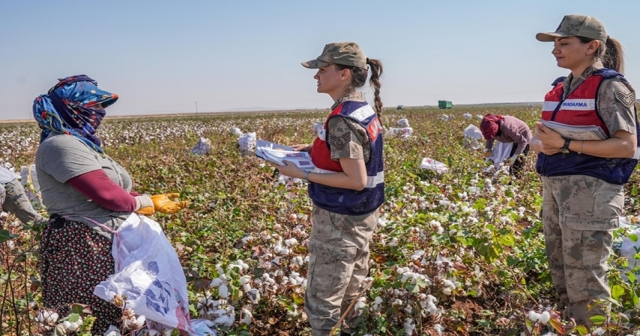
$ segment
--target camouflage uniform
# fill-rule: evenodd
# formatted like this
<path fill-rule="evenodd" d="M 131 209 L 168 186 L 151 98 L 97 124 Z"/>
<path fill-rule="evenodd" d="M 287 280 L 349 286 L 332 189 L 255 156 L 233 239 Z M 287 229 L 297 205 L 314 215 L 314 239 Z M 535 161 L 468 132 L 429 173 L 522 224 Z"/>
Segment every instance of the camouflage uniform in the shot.
<path fill-rule="evenodd" d="M 618 217 L 623 215 L 624 199 L 623 186 L 609 183 L 593 177 L 582 175 L 543 177 L 543 207 L 542 216 L 546 245 L 546 252 L 554 285 L 562 304 L 566 306 L 565 318 L 574 318 L 578 324 L 590 325 L 589 316 L 605 314 L 608 307 L 598 307 L 588 310 L 588 303 L 595 299 L 606 299 L 611 296 L 606 275 L 608 258 L 611 253 L 612 241 L 612 231 L 619 226 Z M 629 85 L 618 78 L 604 79 L 598 92 L 597 101 L 598 112 L 612 135 L 621 129 L 632 134 L 636 133 L 633 106 L 635 102 L 635 92 Z M 601 62 L 597 62 L 585 70 L 580 77 L 574 78 L 571 74 L 564 82 L 565 89 L 564 98 L 596 70 L 603 67 Z"/>
<path fill-rule="evenodd" d="M 312 329 L 312 336 L 329 335 L 330 330 L 335 326 L 341 315 L 357 295 L 361 285 L 368 274 L 369 246 L 379 215 L 377 210 L 373 213 L 360 216 L 350 216 L 334 213 L 314 206 L 312 218 L 312 232 L 309 244 L 310 259 L 308 273 L 308 285 L 305 295 L 305 307 Z M 336 160 L 346 158 L 368 160 L 370 152 L 369 140 L 363 127 L 354 121 L 338 116 L 330 119 L 327 138 L 331 146 L 331 157 Z M 332 109 L 344 100 L 353 100 L 362 101 L 362 94 L 352 93 L 336 102 Z M 352 313 L 345 320 L 348 327 L 354 327 L 359 321 Z M 349 328 L 343 328 L 343 332 L 350 332 Z"/>
<path fill-rule="evenodd" d="M 16 179 L 6 183 L 2 183 L 0 189 L 0 200 L 2 201 L 0 204 L 0 210 L 9 212 L 15 215 L 21 222 L 26 223 L 43 220 L 42 216 L 35 211 L 32 206 L 21 183 Z"/>

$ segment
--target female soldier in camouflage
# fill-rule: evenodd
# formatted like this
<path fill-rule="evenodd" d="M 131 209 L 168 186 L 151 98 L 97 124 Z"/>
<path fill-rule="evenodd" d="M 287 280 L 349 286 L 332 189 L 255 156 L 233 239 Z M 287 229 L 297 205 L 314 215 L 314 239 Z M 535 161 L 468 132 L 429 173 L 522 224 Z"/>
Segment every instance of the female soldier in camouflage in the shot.
<path fill-rule="evenodd" d="M 357 295 L 368 273 L 369 244 L 379 216 L 378 208 L 384 201 L 384 181 L 381 125 L 378 118 L 383 107 L 379 94 L 382 65 L 378 60 L 366 58 L 358 45 L 352 42 L 326 44 L 322 54 L 316 59 L 301 64 L 305 67 L 318 70 L 314 77 L 317 81 L 317 92 L 329 94 L 334 101 L 330 114 L 324 124 L 324 129 L 312 145 L 297 145 L 298 150 L 310 151 L 316 170 L 306 173 L 288 162 L 286 166 L 277 166 L 281 174 L 309 180 L 309 195 L 314 203 L 312 219 L 313 228 L 309 244 L 310 260 L 308 272 L 308 284 L 305 296 L 305 307 L 312 329 L 312 336 L 327 335 Z M 375 95 L 373 108 L 364 101 L 362 94 L 355 90 L 365 84 L 369 67 L 372 74 L 370 80 Z M 347 326 L 342 328 L 342 335 L 349 335 L 358 322 L 354 315 L 349 314 L 345 320 Z"/>
<path fill-rule="evenodd" d="M 638 130 L 635 108 L 635 91 L 622 75 L 623 62 L 621 44 L 607 35 L 602 24 L 593 17 L 578 15 L 566 15 L 555 32 L 537 34 L 537 40 L 554 42 L 553 54 L 559 67 L 571 70 L 567 78 L 546 94 L 542 115 L 543 119 L 573 125 L 599 125 L 609 137 L 604 140 L 580 141 L 562 138 L 559 134 L 537 122 L 531 148 L 539 154 L 536 168 L 543 181 L 543 221 L 547 255 L 555 288 L 565 307 L 565 318 L 575 318 L 576 323 L 590 325 L 589 316 L 606 314 L 608 307 L 598 305 L 589 311 L 588 305 L 593 300 L 611 298 L 606 275 L 607 262 L 612 246 L 612 231 L 619 226 L 618 218 L 623 214 L 624 200 L 623 185 L 627 182 L 637 163 L 635 158 Z"/>

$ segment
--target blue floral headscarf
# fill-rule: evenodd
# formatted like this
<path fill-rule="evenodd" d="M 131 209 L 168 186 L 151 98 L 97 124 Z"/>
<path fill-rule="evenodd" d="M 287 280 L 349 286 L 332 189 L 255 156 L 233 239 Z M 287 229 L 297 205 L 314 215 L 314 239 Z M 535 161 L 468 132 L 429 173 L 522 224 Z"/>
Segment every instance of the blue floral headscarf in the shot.
<path fill-rule="evenodd" d="M 45 94 L 41 95 L 34 100 L 33 107 L 33 114 L 42 131 L 40 142 L 44 141 L 51 132 L 72 135 L 78 138 L 99 153 L 103 153 L 100 140 L 94 135 L 97 129 L 105 115 L 105 108 L 117 101 L 118 95 L 101 90 L 97 86 L 97 82 L 85 75 L 78 75 L 63 78 Z M 103 107 L 96 107 L 99 103 Z"/>

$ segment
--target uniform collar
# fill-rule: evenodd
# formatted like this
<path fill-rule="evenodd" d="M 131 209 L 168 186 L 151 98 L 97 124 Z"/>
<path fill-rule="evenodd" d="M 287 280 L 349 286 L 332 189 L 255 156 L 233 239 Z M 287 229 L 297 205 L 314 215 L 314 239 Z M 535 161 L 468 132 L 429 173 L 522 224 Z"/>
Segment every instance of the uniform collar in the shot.
<path fill-rule="evenodd" d="M 360 102 L 364 101 L 364 99 L 362 93 L 358 91 L 354 91 L 347 94 L 341 98 L 339 99 L 332 105 L 331 110 L 333 110 L 344 101 L 360 101 Z"/>
<path fill-rule="evenodd" d="M 571 73 L 568 75 L 563 84 L 563 87 L 568 88 L 568 90 L 564 90 L 565 94 L 565 98 L 591 75 L 596 71 L 600 69 L 605 68 L 604 67 L 601 61 L 596 61 L 595 63 L 585 69 L 582 73 L 578 78 L 574 78 L 573 74 Z"/>

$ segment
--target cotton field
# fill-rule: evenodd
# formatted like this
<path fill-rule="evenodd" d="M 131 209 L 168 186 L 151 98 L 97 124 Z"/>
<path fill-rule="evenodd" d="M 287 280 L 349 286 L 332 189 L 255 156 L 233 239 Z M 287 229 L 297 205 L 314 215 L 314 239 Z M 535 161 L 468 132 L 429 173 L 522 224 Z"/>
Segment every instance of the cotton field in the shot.
<path fill-rule="evenodd" d="M 533 107 L 512 107 L 508 108 L 448 110 L 446 116 L 437 110 L 413 109 L 386 112 L 381 120 L 385 128 L 398 127 L 397 120 L 407 120 L 413 132 L 401 135 L 385 134 L 385 165 L 386 199 L 371 248 L 366 292 L 355 303 L 353 311 L 363 319 L 357 335 L 639 335 L 640 292 L 633 257 L 627 260 L 622 252 L 638 240 L 635 224 L 640 211 L 637 201 L 637 172 L 627 187 L 625 227 L 616 232 L 617 253 L 611 257 L 612 317 L 590 330 L 563 320 L 549 275 L 539 214 L 542 200 L 540 179 L 533 168 L 535 156 L 530 153 L 522 179 L 512 179 L 504 168 L 485 173 L 488 166 L 481 149 L 466 148 L 462 133 L 468 125 L 480 122 L 471 116 L 488 113 L 513 114 L 533 126 L 539 112 Z M 255 131 L 257 138 L 284 144 L 311 143 L 315 137 L 314 124 L 323 121 L 328 111 L 120 119 L 107 119 L 98 132 L 106 152 L 128 170 L 134 180 L 134 191 L 151 194 L 175 192 L 190 203 L 189 208 L 173 215 L 157 214 L 152 217 L 161 225 L 179 256 L 188 281 L 190 318 L 200 320 L 220 335 L 307 335 L 309 329 L 304 307 L 304 292 L 307 286 L 308 244 L 311 227 L 311 204 L 303 181 L 275 177 L 272 167 L 252 155 L 241 155 L 237 139 L 243 134 Z M 64 317 L 42 306 L 37 261 L 39 227 L 24 226 L 12 216 L 3 216 L 0 238 L 0 310 L 2 335 L 31 335 L 49 329 L 64 334 L 86 331 L 92 315 L 78 306 L 74 316 Z M 40 134 L 34 123 L 0 124 L 1 163 L 10 163 L 17 170 L 32 163 Z M 110 329 L 108 335 L 128 335 L 148 328 L 148 320 L 123 306 L 123 327 Z M 439 161 L 448 168 L 442 172 L 419 167 L 425 158 Z M 190 151 L 203 138 L 208 139 L 209 151 Z M 147 330 L 145 334 L 154 335 L 159 331 Z"/>

